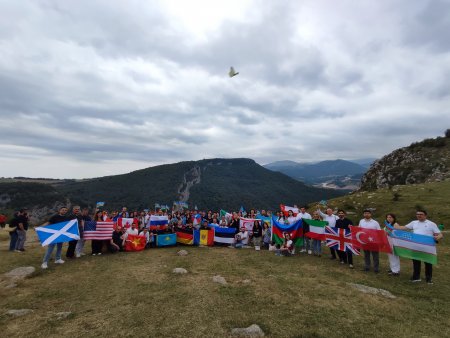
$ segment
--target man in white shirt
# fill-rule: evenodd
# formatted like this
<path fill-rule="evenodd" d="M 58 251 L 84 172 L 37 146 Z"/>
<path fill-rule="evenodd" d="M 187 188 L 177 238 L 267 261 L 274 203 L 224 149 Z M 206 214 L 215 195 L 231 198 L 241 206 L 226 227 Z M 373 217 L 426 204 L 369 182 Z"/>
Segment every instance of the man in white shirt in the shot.
<path fill-rule="evenodd" d="M 333 214 L 333 210 L 332 209 L 328 207 L 326 210 L 326 213 L 324 213 L 320 210 L 320 206 L 319 205 L 317 210 L 321 217 L 323 221 L 327 221 L 329 226 L 331 227 L 335 227 L 336 221 L 338 218 L 338 216 Z M 330 254 L 331 254 L 330 258 L 331 260 L 335 260 L 336 258 L 336 250 L 332 248 L 330 248 Z"/>
<path fill-rule="evenodd" d="M 138 229 L 136 228 L 136 224 L 133 222 L 130 227 L 130 228 L 127 229 L 123 236 L 123 246 L 125 246 L 125 243 L 129 234 L 134 235 L 138 235 L 139 233 Z"/>
<path fill-rule="evenodd" d="M 395 226 L 396 229 L 405 230 L 412 230 L 414 234 L 419 234 L 428 236 L 432 236 L 436 242 L 442 238 L 443 236 L 437 225 L 433 222 L 427 219 L 427 212 L 424 210 L 417 210 L 416 213 L 417 220 L 411 222 L 405 226 Z M 421 266 L 421 260 L 413 260 L 413 275 L 410 282 L 420 282 Z M 424 262 L 425 266 L 425 270 L 426 282 L 429 284 L 433 284 L 432 279 L 432 264 Z"/>
<path fill-rule="evenodd" d="M 236 234 L 235 238 L 236 240 L 235 247 L 238 248 L 242 248 L 242 247 L 247 245 L 248 243 L 248 232 L 245 227 L 246 226 L 242 226 L 240 232 Z"/>
<path fill-rule="evenodd" d="M 372 219 L 372 213 L 370 209 L 365 209 L 363 213 L 364 218 L 360 220 L 359 225 L 362 228 L 377 230 L 382 230 L 379 224 L 376 220 Z M 372 255 L 373 264 L 375 273 L 379 273 L 379 251 L 374 251 L 364 250 L 365 267 L 362 271 L 370 271 L 370 267 L 371 263 L 370 259 L 370 255 Z"/>

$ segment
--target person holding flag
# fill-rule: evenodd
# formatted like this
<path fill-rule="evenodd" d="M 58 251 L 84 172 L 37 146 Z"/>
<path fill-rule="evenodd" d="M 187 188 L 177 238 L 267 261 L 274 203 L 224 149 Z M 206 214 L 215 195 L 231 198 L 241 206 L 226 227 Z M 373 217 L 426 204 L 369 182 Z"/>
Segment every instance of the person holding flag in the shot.
<path fill-rule="evenodd" d="M 433 237 L 436 242 L 443 238 L 443 236 L 437 225 L 433 222 L 427 219 L 427 212 L 424 210 L 417 210 L 416 213 L 417 220 L 411 222 L 404 226 L 398 225 L 393 227 L 396 229 L 403 230 L 412 230 L 414 234 L 429 236 Z M 410 278 L 411 282 L 420 282 L 421 268 L 421 261 L 417 259 L 413 259 L 413 276 Z M 426 282 L 429 284 L 433 284 L 432 279 L 432 264 L 430 263 L 424 262 L 425 266 L 425 270 Z"/>
<path fill-rule="evenodd" d="M 322 220 L 328 222 L 329 227 L 335 227 L 338 216 L 337 216 L 333 214 L 333 210 L 329 207 L 327 207 L 326 212 L 327 213 L 323 213 L 320 208 L 320 203 L 317 207 L 317 211 L 322 219 Z M 336 257 L 336 250 L 330 247 L 330 259 L 335 261 Z"/>
<path fill-rule="evenodd" d="M 62 249 L 63 243 L 52 243 L 48 245 L 46 253 L 45 253 L 42 265 L 41 264 L 42 269 L 48 269 L 48 263 L 56 245 L 55 264 L 62 264 L 66 262 L 61 259 Z M 68 208 L 64 206 L 59 208 L 58 214 L 53 215 L 48 221 L 41 226 L 45 226 L 51 224 L 55 224 L 69 221 L 71 218 L 67 216 Z"/>
<path fill-rule="evenodd" d="M 353 223 L 350 219 L 346 218 L 346 213 L 344 210 L 340 209 L 339 211 L 338 209 L 338 217 L 340 217 L 336 221 L 335 227 L 347 230 L 351 231 L 350 230 L 350 226 L 354 225 L 353 224 Z M 353 257 L 352 252 L 342 251 L 338 250 L 337 253 L 340 259 L 340 263 L 343 264 L 349 264 L 349 268 L 353 269 Z"/>
<path fill-rule="evenodd" d="M 361 228 L 377 230 L 382 230 L 379 224 L 376 220 L 372 219 L 372 211 L 366 208 L 363 212 L 363 216 L 364 218 L 360 220 L 359 225 Z M 379 273 L 379 251 L 364 250 L 365 267 L 362 271 L 369 271 L 371 263 L 370 256 L 372 255 L 373 264 L 375 273 Z"/>
<path fill-rule="evenodd" d="M 394 276 L 399 276 L 400 272 L 400 260 L 399 256 L 398 256 L 393 253 L 388 253 L 388 256 L 390 267 L 388 274 Z M 385 224 L 386 226 L 385 231 L 388 232 L 392 231 L 394 228 L 399 226 L 399 225 L 396 221 L 396 217 L 393 213 L 389 213 L 386 215 Z M 390 237 L 390 236 L 387 237 L 392 249 L 392 241 Z"/>

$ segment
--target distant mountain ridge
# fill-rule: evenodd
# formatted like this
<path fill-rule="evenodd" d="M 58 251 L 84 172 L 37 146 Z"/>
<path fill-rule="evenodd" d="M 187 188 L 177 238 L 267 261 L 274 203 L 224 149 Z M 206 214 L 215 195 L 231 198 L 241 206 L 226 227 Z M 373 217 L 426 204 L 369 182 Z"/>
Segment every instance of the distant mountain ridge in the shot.
<path fill-rule="evenodd" d="M 320 185 L 333 184 L 335 188 L 347 188 L 348 190 L 352 190 L 356 189 L 362 176 L 366 171 L 367 169 L 363 166 L 353 162 L 340 159 L 335 160 L 328 160 L 315 163 L 299 163 L 292 161 L 279 161 L 267 164 L 263 167 L 269 168 L 268 169 L 281 172 L 297 180 L 313 185 Z"/>
<path fill-rule="evenodd" d="M 107 209 L 118 209 L 124 206 L 134 209 L 141 209 L 152 207 L 156 202 L 171 205 L 173 201 L 187 201 L 190 207 L 196 206 L 200 209 L 219 209 L 238 210 L 242 204 L 246 209 L 255 208 L 277 209 L 280 203 L 300 205 L 323 199 L 328 199 L 342 195 L 342 192 L 308 186 L 281 173 L 271 171 L 261 166 L 251 159 L 240 158 L 236 159 L 226 159 L 216 158 L 197 161 L 189 161 L 151 167 L 120 175 L 109 176 L 79 181 L 75 180 L 66 180 L 51 184 L 18 182 L 14 183 L 0 183 L 0 191 L 4 191 L 5 184 L 9 184 L 9 193 L 4 194 L 3 209 L 11 206 L 41 209 L 56 204 L 76 204 L 93 207 L 97 201 L 105 201 Z M 36 191 L 46 191 L 45 203 L 39 204 L 39 196 L 27 191 L 31 185 Z"/>

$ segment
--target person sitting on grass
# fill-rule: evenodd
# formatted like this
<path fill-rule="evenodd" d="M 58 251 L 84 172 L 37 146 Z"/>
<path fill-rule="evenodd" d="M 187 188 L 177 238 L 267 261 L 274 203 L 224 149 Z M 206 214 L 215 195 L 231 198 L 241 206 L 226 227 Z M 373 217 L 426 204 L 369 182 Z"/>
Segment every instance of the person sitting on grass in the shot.
<path fill-rule="evenodd" d="M 248 232 L 244 226 L 242 228 L 241 226 L 241 231 L 235 235 L 235 248 L 242 248 L 242 247 L 247 245 L 248 243 Z"/>
<path fill-rule="evenodd" d="M 281 255 L 286 256 L 292 256 L 293 252 L 293 242 L 289 233 L 286 232 L 283 234 L 284 238 L 284 242 L 280 249 Z"/>
<path fill-rule="evenodd" d="M 150 234 L 147 228 L 144 228 L 139 234 L 140 236 L 144 236 L 146 240 L 145 249 L 151 248 L 150 247 L 151 244 L 150 239 Z"/>

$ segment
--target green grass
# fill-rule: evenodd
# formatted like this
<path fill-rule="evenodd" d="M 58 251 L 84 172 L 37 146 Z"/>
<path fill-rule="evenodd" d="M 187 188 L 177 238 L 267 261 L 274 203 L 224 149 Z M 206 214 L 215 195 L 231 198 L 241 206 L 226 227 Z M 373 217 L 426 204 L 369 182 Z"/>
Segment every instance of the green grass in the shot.
<path fill-rule="evenodd" d="M 190 252 L 185 258 L 175 255 L 180 248 L 151 249 L 141 253 L 123 253 L 96 257 L 88 256 L 56 266 L 51 262 L 49 270 L 43 271 L 39 268 L 44 249 L 32 238 L 26 253 L 11 253 L 6 250 L 7 234 L 0 232 L 1 274 L 19 266 L 36 266 L 37 272 L 13 289 L 0 289 L 0 331 L 4 337 L 173 337 L 227 337 L 233 327 L 246 327 L 254 323 L 259 324 L 269 337 L 377 337 L 385 336 L 406 337 L 438 337 L 449 336 L 450 266 L 450 246 L 444 241 L 439 246 L 439 264 L 434 267 L 435 284 L 430 286 L 424 283 L 409 284 L 412 262 L 402 259 L 402 269 L 400 278 L 361 272 L 362 258 L 356 257 L 354 271 L 324 256 L 320 258 L 305 255 L 292 257 L 277 257 L 266 251 L 256 252 L 250 249 L 208 248 L 183 247 Z M 374 295 L 366 295 L 350 288 L 347 281 L 390 290 L 397 298 L 393 300 Z M 35 310 L 32 314 L 18 318 L 10 318 L 4 315 L 7 309 L 29 308 Z M 217 274 L 225 277 L 229 284 L 224 286 L 212 282 L 212 277 Z M 54 312 L 72 311 L 72 315 L 62 320 L 55 319 Z M 184 267 L 190 272 L 185 275 L 175 275 L 170 272 L 176 267 Z M 382 272 L 388 269 L 387 256 L 381 254 Z M 250 284 L 243 283 L 245 279 L 251 280 Z"/>
<path fill-rule="evenodd" d="M 355 222 L 361 218 L 363 209 L 368 208 L 375 208 L 373 217 L 380 222 L 384 222 L 385 213 L 392 213 L 396 214 L 399 223 L 403 225 L 415 219 L 415 212 L 417 208 L 425 208 L 428 213 L 428 218 L 438 224 L 444 224 L 448 230 L 450 227 L 450 179 L 442 182 L 395 186 L 391 189 L 379 189 L 375 191 L 358 192 L 327 201 L 329 205 L 334 208 L 342 208 L 350 213 L 349 217 Z"/>

